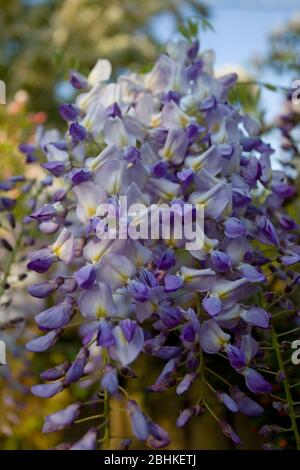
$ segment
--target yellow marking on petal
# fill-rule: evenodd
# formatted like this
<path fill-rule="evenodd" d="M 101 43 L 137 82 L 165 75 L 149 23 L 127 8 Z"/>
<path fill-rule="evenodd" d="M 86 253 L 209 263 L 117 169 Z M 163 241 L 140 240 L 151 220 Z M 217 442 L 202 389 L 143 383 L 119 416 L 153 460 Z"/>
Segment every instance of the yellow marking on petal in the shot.
<path fill-rule="evenodd" d="M 189 124 L 190 120 L 187 116 L 183 115 L 181 115 L 179 119 L 179 122 L 182 127 L 184 127 Z"/>
<path fill-rule="evenodd" d="M 156 115 L 152 115 L 150 121 L 150 127 L 155 128 L 159 126 L 161 122 L 160 116 Z"/>
<path fill-rule="evenodd" d="M 173 153 L 172 150 L 170 147 L 168 148 L 163 151 L 163 155 L 166 160 L 170 160 L 173 156 L 174 151 Z"/>
<path fill-rule="evenodd" d="M 60 246 L 56 246 L 58 247 L 53 246 L 52 250 L 54 254 L 58 257 L 60 257 L 61 253 L 61 251 L 62 247 Z"/>
<path fill-rule="evenodd" d="M 92 217 L 96 215 L 96 208 L 92 206 L 88 206 L 90 207 L 87 207 L 87 212 L 86 210 L 88 217 Z"/>
<path fill-rule="evenodd" d="M 103 306 L 102 304 L 101 306 L 99 306 L 96 310 L 96 317 L 99 318 L 104 317 L 108 314 L 107 313 L 104 307 Z"/>

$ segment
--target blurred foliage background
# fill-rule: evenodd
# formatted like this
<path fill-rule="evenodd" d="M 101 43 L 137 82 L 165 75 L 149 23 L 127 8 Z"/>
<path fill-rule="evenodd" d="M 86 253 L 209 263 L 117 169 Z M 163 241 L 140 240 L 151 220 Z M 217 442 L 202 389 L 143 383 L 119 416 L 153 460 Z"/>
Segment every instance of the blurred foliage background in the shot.
<path fill-rule="evenodd" d="M 0 47 L 2 52 L 0 59 L 0 76 L 8 85 L 9 94 L 14 94 L 17 90 L 25 88 L 32 97 L 31 107 L 34 111 L 41 110 L 46 111 L 51 118 L 55 118 L 60 83 L 67 78 L 69 70 L 73 68 L 80 68 L 82 73 L 89 71 L 99 57 L 107 57 L 112 63 L 115 74 L 127 67 L 140 67 L 154 60 L 160 45 L 153 31 L 152 20 L 159 15 L 166 13 L 179 21 L 188 9 L 189 14 L 208 16 L 208 8 L 197 0 L 48 0 L 44 1 L 24 0 L 0 0 Z"/>
<path fill-rule="evenodd" d="M 192 15 L 210 18 L 210 9 L 203 2 L 193 0 L 0 0 L 0 79 L 7 83 L 7 106 L 0 106 L 0 179 L 25 172 L 24 160 L 18 150 L 19 143 L 33 139 L 35 127 L 48 121 L 49 125 L 63 125 L 56 109 L 60 100 L 68 99 L 69 89 L 66 82 L 70 68 L 74 68 L 86 74 L 100 56 L 107 58 L 112 62 L 115 75 L 129 67 L 140 68 L 149 66 L 163 46 L 153 28 L 153 21 L 160 15 L 167 14 L 180 24 L 184 16 Z M 43 419 L 47 414 L 62 408 L 71 401 L 68 390 L 49 400 L 42 400 L 30 394 L 30 386 L 38 381 L 38 373 L 62 361 L 59 350 L 50 354 L 35 355 L 25 352 L 23 344 L 36 332 L 30 318 L 41 306 L 37 303 L 33 304 L 24 288 L 19 286 L 19 300 L 13 306 L 12 316 L 20 312 L 25 315 L 25 323 L 14 330 L 9 346 L 8 366 L 0 368 L 0 449 L 46 449 L 65 439 L 74 440 L 78 437 L 76 427 L 62 436 L 41 434 Z M 292 77 L 300 78 L 300 20 L 294 19 L 270 36 L 267 54 L 256 63 L 257 69 L 272 68 L 278 73 L 289 70 Z M 183 430 L 172 430 L 173 448 L 229 449 L 232 445 L 219 431 L 208 415 L 200 420 L 194 417 L 189 427 Z M 285 115 L 293 130 L 294 142 L 288 141 L 283 131 L 278 138 L 278 146 L 287 160 L 299 154 L 299 109 L 290 105 L 285 99 L 285 91 L 274 88 L 273 92 L 281 91 L 284 108 L 278 111 L 278 118 L 262 127 L 262 133 L 269 132 L 283 124 L 279 114 Z M 178 397 L 178 403 L 166 393 L 158 396 L 143 397 L 137 386 L 132 384 L 131 397 L 138 399 L 162 425 L 169 429 L 168 417 L 176 415 L 183 404 Z M 264 120 L 264 107 L 261 98 L 261 85 L 253 84 L 253 78 L 241 73 L 240 83 L 229 98 L 234 103 L 239 103 L 245 110 Z M 245 444 L 245 448 L 260 448 L 261 443 L 252 424 L 245 418 L 238 417 L 235 426 Z M 123 415 L 113 414 L 113 427 L 118 435 L 128 432 L 128 423 Z M 141 362 L 138 366 L 141 381 L 145 383 L 158 372 Z M 6 321 L 9 309 L 0 297 L 0 337 L 2 323 Z M 68 355 L 73 358 L 74 339 L 71 332 L 64 345 Z M 72 391 L 79 400 L 84 398 L 85 390 L 76 385 Z M 1 266 L 6 263 L 6 252 L 0 248 Z M 30 176 L 34 178 L 38 170 L 33 164 L 30 168 Z M 291 209 L 295 216 L 298 207 L 297 203 Z M 114 440 L 111 447 L 118 447 L 119 440 Z"/>

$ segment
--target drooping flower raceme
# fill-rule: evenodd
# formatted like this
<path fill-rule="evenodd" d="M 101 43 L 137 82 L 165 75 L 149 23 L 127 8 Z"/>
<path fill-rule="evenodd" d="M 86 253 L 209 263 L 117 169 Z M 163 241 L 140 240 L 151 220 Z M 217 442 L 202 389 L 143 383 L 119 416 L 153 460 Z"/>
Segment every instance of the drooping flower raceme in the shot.
<path fill-rule="evenodd" d="M 258 121 L 228 103 L 228 92 L 238 80 L 235 74 L 214 78 L 210 54 L 199 52 L 199 43 L 180 42 L 169 45 L 149 73 L 121 75 L 115 83 L 109 81 L 111 70 L 106 61 L 98 61 L 91 81 L 82 77 L 79 94 L 74 102 L 60 106 L 60 113 L 69 126 L 63 137 L 56 131 L 41 133 L 37 142 L 47 161 L 42 165 L 52 176 L 56 188 L 50 201 L 33 212 L 32 218 L 43 233 L 52 234 L 53 243 L 31 254 L 28 268 L 42 274 L 40 283 L 30 287 L 30 294 L 41 299 L 53 294 L 56 304 L 39 314 L 35 319 L 43 335 L 29 342 L 26 347 L 33 352 L 43 352 L 54 346 L 76 315 L 76 325 L 82 319 L 80 330 L 82 345 L 72 363 L 64 363 L 42 374 L 45 383 L 33 386 L 34 395 L 47 398 L 85 377 L 99 385 L 99 396 L 106 400 L 112 395 L 125 403 L 134 436 L 154 447 L 165 447 L 170 441 L 168 434 L 139 408 L 135 401 L 119 392 L 125 369 L 129 377 L 138 357 L 145 354 L 161 358 L 162 367 L 154 384 L 146 384 L 148 392 L 161 392 L 172 387 L 178 395 L 186 394 L 191 387 L 199 389 L 199 400 L 185 410 L 178 410 L 177 426 L 181 427 L 192 417 L 211 411 L 211 402 L 221 403 L 233 413 L 239 411 L 249 416 L 259 416 L 264 410 L 252 395 L 271 392 L 272 387 L 262 372 L 263 353 L 258 342 L 260 331 L 269 329 L 268 292 L 269 252 L 284 255 L 281 262 L 289 264 L 299 256 L 299 247 L 294 246 L 296 225 L 285 223 L 289 218 L 283 210 L 283 203 L 294 193 L 284 174 L 271 168 L 272 147 L 260 138 Z M 202 205 L 204 209 L 203 241 L 197 249 L 187 249 L 184 240 L 173 236 L 152 238 L 124 236 L 136 215 L 122 213 L 121 201 L 126 196 L 129 205 L 143 204 L 147 209 L 153 204 Z M 77 402 L 47 418 L 43 429 L 48 432 L 72 425 L 81 410 Z M 104 235 L 111 230 L 111 207 L 118 212 L 118 222 L 122 221 L 123 234 L 112 239 Z M 96 448 L 98 433 L 94 427 L 73 448 Z M 214 413 L 221 430 L 238 445 L 241 441 L 232 427 Z M 236 380 L 234 387 L 221 375 L 225 366 Z M 163 220 L 159 219 L 156 228 L 163 228 Z M 47 271 L 51 272 L 51 279 L 44 279 Z"/>

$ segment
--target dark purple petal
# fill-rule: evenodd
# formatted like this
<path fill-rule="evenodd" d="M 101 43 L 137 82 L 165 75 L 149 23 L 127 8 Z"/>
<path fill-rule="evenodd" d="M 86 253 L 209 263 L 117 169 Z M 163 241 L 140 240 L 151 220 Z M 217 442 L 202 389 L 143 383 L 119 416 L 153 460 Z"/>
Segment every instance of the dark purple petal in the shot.
<path fill-rule="evenodd" d="M 97 429 L 90 429 L 82 438 L 70 447 L 70 450 L 94 450 L 96 449 L 97 441 Z"/>
<path fill-rule="evenodd" d="M 110 117 L 114 118 L 117 117 L 121 118 L 122 115 L 121 110 L 118 104 L 115 102 L 108 106 L 105 111 L 105 115 L 106 117 Z"/>
<path fill-rule="evenodd" d="M 166 274 L 166 275 L 164 279 L 165 291 L 168 292 L 174 292 L 180 289 L 183 285 L 183 281 L 181 277 L 176 275 Z"/>
<path fill-rule="evenodd" d="M 202 305 L 205 311 L 211 316 L 215 316 L 219 314 L 222 308 L 222 303 L 219 298 L 220 297 L 214 296 L 207 296 L 209 297 L 205 297 L 202 302 Z"/>
<path fill-rule="evenodd" d="M 233 444 L 241 445 L 241 441 L 239 437 L 233 429 L 230 424 L 223 420 L 220 420 L 218 423 L 221 428 L 221 429 L 225 436 L 232 440 L 235 443 Z"/>
<path fill-rule="evenodd" d="M 66 372 L 69 368 L 70 367 L 70 363 L 69 362 L 65 362 L 53 368 L 52 368 L 45 371 L 40 374 L 41 379 L 47 381 L 51 381 L 56 380 L 64 376 Z"/>
<path fill-rule="evenodd" d="M 57 331 L 51 331 L 46 334 L 42 336 L 36 338 L 30 341 L 26 344 L 26 349 L 32 352 L 43 352 L 47 350 L 53 345 L 54 345 L 58 338 L 59 332 Z"/>
<path fill-rule="evenodd" d="M 59 106 L 59 110 L 60 114 L 64 120 L 69 121 L 75 121 L 77 118 L 79 114 L 80 110 L 75 105 L 71 104 L 63 104 Z"/>
<path fill-rule="evenodd" d="M 230 363 L 233 368 L 238 370 L 243 368 L 246 366 L 247 362 L 245 354 L 242 350 L 233 345 L 229 345 L 226 350 Z"/>
<path fill-rule="evenodd" d="M 174 266 L 175 264 L 175 258 L 174 251 L 170 249 L 167 249 L 162 253 L 156 263 L 159 270 L 167 270 Z"/>
<path fill-rule="evenodd" d="M 76 122 L 71 124 L 69 130 L 70 134 L 74 140 L 75 141 L 82 141 L 86 138 L 87 134 L 87 132 L 85 128 L 81 125 L 78 123 Z"/>
<path fill-rule="evenodd" d="M 47 169 L 50 173 L 57 177 L 59 177 L 64 174 L 65 170 L 66 170 L 65 165 L 65 163 L 60 161 L 50 161 L 52 162 L 47 162 L 42 164 L 43 167 Z"/>
<path fill-rule="evenodd" d="M 35 385 L 31 387 L 31 390 L 34 395 L 43 398 L 49 398 L 59 393 L 63 390 L 63 387 L 62 382 L 58 381 L 58 382 L 43 384 Z"/>
<path fill-rule="evenodd" d="M 90 181 L 92 177 L 92 173 L 89 169 L 85 168 L 75 168 L 69 172 L 67 176 L 71 180 L 74 185 L 77 185 L 87 181 Z"/>
<path fill-rule="evenodd" d="M 137 323 L 136 322 L 129 319 L 124 319 L 126 320 L 121 320 L 119 324 L 124 335 L 127 341 L 130 342 L 133 338 L 137 325 Z"/>
<path fill-rule="evenodd" d="M 241 265 L 240 264 L 239 269 L 243 276 L 244 277 L 250 282 L 264 282 L 266 279 L 264 274 L 259 271 L 253 266 L 249 264 L 245 263 Z"/>
<path fill-rule="evenodd" d="M 228 254 L 221 251 L 216 250 L 211 252 L 211 258 L 213 266 L 216 270 L 222 273 L 223 273 L 227 272 L 230 268 L 232 263 L 230 256 Z"/>
<path fill-rule="evenodd" d="M 249 324 L 253 326 L 257 326 L 263 328 L 268 328 L 270 323 L 271 315 L 266 311 L 260 307 L 256 307 L 254 306 L 249 309 L 243 311 L 241 315 L 241 318 Z"/>
<path fill-rule="evenodd" d="M 66 300 L 57 305 L 46 310 L 35 316 L 35 320 L 39 327 L 44 330 L 52 330 L 56 329 L 61 328 L 67 324 L 72 317 L 73 309 L 73 302 L 71 298 L 67 298 Z"/>
<path fill-rule="evenodd" d="M 118 380 L 117 372 L 116 369 L 111 366 L 107 365 L 103 376 L 101 380 L 101 387 L 105 390 L 106 390 L 111 394 L 115 394 L 118 390 L 119 385 Z"/>
<path fill-rule="evenodd" d="M 136 147 L 130 146 L 124 150 L 124 157 L 127 162 L 134 164 L 139 160 L 141 159 L 141 155 L 140 151 Z"/>
<path fill-rule="evenodd" d="M 247 368 L 243 373 L 243 374 L 245 378 L 246 384 L 250 391 L 261 394 L 266 393 L 271 393 L 272 389 L 270 383 L 265 380 L 263 376 L 253 369 Z"/>
<path fill-rule="evenodd" d="M 140 302 L 145 302 L 149 299 L 151 294 L 151 290 L 149 286 L 141 282 L 135 280 L 131 280 L 128 286 L 128 291 L 133 295 L 134 299 Z"/>
<path fill-rule="evenodd" d="M 128 400 L 127 404 L 127 408 L 131 422 L 132 431 L 136 438 L 140 440 L 146 440 L 149 434 L 149 432 L 147 420 L 145 416 L 137 404 L 134 400 Z"/>
<path fill-rule="evenodd" d="M 71 426 L 77 418 L 79 414 L 80 408 L 81 407 L 80 403 L 73 403 L 66 408 L 57 412 L 51 414 L 46 417 L 43 427 L 42 432 L 45 433 L 57 431 L 64 429 Z"/>
<path fill-rule="evenodd" d="M 239 410 L 237 403 L 226 393 L 222 392 L 216 392 L 216 396 L 219 402 L 223 403 L 230 411 L 235 413 L 236 412 Z"/>
<path fill-rule="evenodd" d="M 187 408 L 182 411 L 177 419 L 176 423 L 176 427 L 180 428 L 184 426 L 189 420 L 193 415 L 195 411 L 193 407 L 188 407 L 190 408 Z"/>
<path fill-rule="evenodd" d="M 112 324 L 106 321 L 107 320 L 101 320 L 97 336 L 97 344 L 104 347 L 108 348 L 114 345 L 115 341 L 114 337 L 112 333 L 113 328 Z"/>
<path fill-rule="evenodd" d="M 84 348 L 82 348 L 79 352 L 74 361 L 68 370 L 65 377 L 64 382 L 64 386 L 68 386 L 70 384 L 74 382 L 77 382 L 82 376 L 84 372 L 84 369 L 86 365 L 88 360 L 89 354 L 88 350 Z"/>
<path fill-rule="evenodd" d="M 59 287 L 60 283 L 55 281 L 52 281 L 48 282 L 43 282 L 39 284 L 35 284 L 28 287 L 28 291 L 31 296 L 38 298 L 45 298 L 52 294 L 55 290 Z"/>
<path fill-rule="evenodd" d="M 225 235 L 229 238 L 238 238 L 244 236 L 246 233 L 246 229 L 244 225 L 239 219 L 232 217 L 228 219 L 227 219 L 224 224 L 225 228 Z"/>
<path fill-rule="evenodd" d="M 79 287 L 86 289 L 88 289 L 94 284 L 96 277 L 96 270 L 93 264 L 87 264 L 74 273 L 73 276 L 77 283 Z"/>

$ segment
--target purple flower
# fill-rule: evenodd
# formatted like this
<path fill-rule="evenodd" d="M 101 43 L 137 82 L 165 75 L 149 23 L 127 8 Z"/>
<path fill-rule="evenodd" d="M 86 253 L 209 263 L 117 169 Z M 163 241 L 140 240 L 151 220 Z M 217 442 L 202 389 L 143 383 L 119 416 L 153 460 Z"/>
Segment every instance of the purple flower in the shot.
<path fill-rule="evenodd" d="M 70 450 L 94 450 L 96 449 L 97 441 L 97 429 L 90 429 L 82 438 L 70 447 Z"/>
<path fill-rule="evenodd" d="M 239 348 L 235 346 L 231 345 L 229 345 L 226 350 L 230 363 L 233 368 L 237 370 L 243 369 L 247 364 L 247 361 L 245 353 Z"/>
<path fill-rule="evenodd" d="M 84 372 L 84 369 L 86 365 L 88 360 L 89 354 L 88 350 L 84 348 L 82 348 L 77 355 L 67 372 L 64 379 L 64 386 L 68 386 L 70 384 L 78 381 L 82 376 Z"/>
<path fill-rule="evenodd" d="M 82 141 L 86 138 L 87 134 L 86 130 L 83 126 L 76 122 L 75 122 L 71 124 L 69 130 L 70 134 L 74 140 L 75 141 Z"/>
<path fill-rule="evenodd" d="M 221 429 L 225 436 L 232 440 L 234 444 L 241 445 L 241 441 L 239 437 L 233 429 L 230 424 L 223 420 L 220 420 L 218 423 Z"/>
<path fill-rule="evenodd" d="M 198 40 L 195 40 L 189 47 L 187 50 L 187 56 L 190 60 L 194 60 L 196 57 L 198 53 L 200 44 Z"/>
<path fill-rule="evenodd" d="M 118 104 L 119 103 L 114 102 L 106 108 L 105 112 L 105 116 L 107 117 L 111 117 L 113 118 L 117 117 L 121 118 L 122 116 L 121 110 Z"/>
<path fill-rule="evenodd" d="M 165 291 L 168 292 L 174 292 L 180 289 L 183 285 L 183 281 L 181 277 L 176 275 L 166 274 L 166 275 L 164 279 Z"/>
<path fill-rule="evenodd" d="M 49 269 L 53 262 L 53 257 L 49 254 L 48 256 L 46 255 L 42 257 L 33 259 L 27 265 L 27 269 L 35 271 L 39 273 L 45 273 Z"/>
<path fill-rule="evenodd" d="M 239 266 L 239 270 L 246 279 L 250 282 L 264 282 L 266 279 L 264 274 L 260 272 L 253 266 L 249 264 L 244 263 Z"/>
<path fill-rule="evenodd" d="M 136 322 L 129 319 L 121 320 L 119 324 L 113 329 L 112 333 L 115 340 L 114 351 L 118 359 L 123 365 L 127 365 L 134 361 L 143 348 L 144 341 L 144 337 L 143 330 L 138 326 Z"/>
<path fill-rule="evenodd" d="M 202 59 L 198 59 L 192 64 L 188 66 L 186 72 L 187 72 L 187 76 L 189 80 L 196 80 L 202 71 L 204 64 L 203 60 Z"/>
<path fill-rule="evenodd" d="M 192 143 L 197 141 L 200 135 L 205 131 L 205 127 L 200 125 L 196 123 L 189 123 L 186 128 L 186 132 L 190 142 Z"/>
<path fill-rule="evenodd" d="M 69 368 L 70 367 L 70 363 L 69 362 L 65 362 L 61 364 L 45 371 L 40 374 L 41 379 L 46 381 L 50 381 L 59 379 L 64 376 L 66 372 Z M 53 333 L 51 332 L 52 333 L 47 333 L 49 334 Z"/>
<path fill-rule="evenodd" d="M 247 416 L 260 416 L 263 412 L 264 411 L 262 407 L 257 403 L 240 390 L 238 387 L 233 387 L 231 391 L 232 396 L 234 400 L 237 404 L 240 411 Z"/>
<path fill-rule="evenodd" d="M 62 283 L 58 278 L 56 281 L 44 282 L 38 284 L 34 284 L 28 287 L 28 291 L 31 296 L 38 298 L 45 298 L 52 294 L 61 284 Z"/>
<path fill-rule="evenodd" d="M 238 405 L 237 404 L 227 393 L 221 392 L 216 392 L 216 396 L 219 402 L 223 403 L 230 411 L 234 413 L 238 411 L 239 409 Z"/>
<path fill-rule="evenodd" d="M 61 381 L 56 382 L 44 384 L 35 385 L 31 387 L 31 390 L 34 395 L 43 398 L 49 398 L 59 393 L 63 390 L 63 386 Z"/>
<path fill-rule="evenodd" d="M 270 323 L 271 315 L 266 311 L 260 307 L 256 307 L 254 306 L 249 309 L 245 309 L 241 314 L 241 318 L 249 324 L 253 326 L 256 326 L 262 328 L 268 328 Z"/>
<path fill-rule="evenodd" d="M 107 365 L 103 376 L 101 380 L 101 385 L 102 389 L 106 390 L 111 394 L 115 394 L 118 390 L 119 385 L 118 380 L 117 372 L 116 369 L 111 366 Z"/>
<path fill-rule="evenodd" d="M 131 423 L 132 431 L 136 438 L 143 441 L 146 440 L 149 434 L 148 423 L 146 418 L 144 414 L 141 410 L 137 403 L 133 400 L 128 400 L 127 404 L 127 408 L 129 415 Z"/>
<path fill-rule="evenodd" d="M 174 266 L 175 264 L 175 260 L 174 251 L 170 249 L 167 249 L 162 253 L 156 263 L 159 270 L 167 270 Z"/>
<path fill-rule="evenodd" d="M 230 217 L 230 218 L 226 220 L 224 224 L 225 228 L 225 235 L 229 238 L 238 238 L 246 235 L 246 229 L 244 225 L 239 219 L 232 217 Z"/>
<path fill-rule="evenodd" d="M 172 328 L 180 324 L 180 323 L 182 319 L 182 314 L 181 310 L 177 307 L 164 306 L 159 309 L 159 313 L 162 323 L 168 328 Z"/>
<path fill-rule="evenodd" d="M 134 164 L 141 159 L 141 155 L 139 150 L 136 147 L 130 146 L 124 151 L 124 157 L 127 162 L 130 163 Z"/>
<path fill-rule="evenodd" d="M 152 447 L 156 449 L 160 449 L 160 448 L 168 446 L 170 443 L 170 438 L 167 432 L 162 428 L 158 425 L 152 421 L 151 420 L 148 424 L 149 435 L 147 441 L 148 444 Z"/>
<path fill-rule="evenodd" d="M 61 328 L 67 324 L 72 317 L 73 309 L 73 301 L 69 296 L 66 300 L 61 303 L 42 312 L 35 317 L 35 320 L 41 330 L 52 330 Z"/>
<path fill-rule="evenodd" d="M 188 407 L 190 408 L 187 408 L 182 411 L 177 419 L 176 424 L 177 427 L 180 428 L 184 426 L 194 414 L 195 411 L 193 407 Z"/>
<path fill-rule="evenodd" d="M 259 233 L 261 241 L 264 243 L 269 244 L 273 244 L 279 246 L 280 243 L 278 235 L 274 226 L 271 221 L 264 216 L 260 216 L 256 218 L 256 223 L 260 231 Z"/>
<path fill-rule="evenodd" d="M 51 414 L 46 417 L 45 422 L 43 426 L 43 432 L 46 433 L 60 430 L 71 426 L 74 422 L 77 417 L 78 417 L 80 409 L 80 403 L 73 403 L 66 408 L 57 412 Z"/>
<path fill-rule="evenodd" d="M 247 367 L 243 373 L 243 374 L 245 378 L 246 384 L 250 391 L 260 394 L 263 393 L 271 393 L 272 389 L 271 385 L 262 377 L 263 376 L 253 369 Z"/>
<path fill-rule="evenodd" d="M 195 372 L 191 372 L 191 373 L 186 374 L 182 380 L 181 380 L 177 386 L 176 391 L 177 394 L 180 395 L 184 393 L 189 389 L 193 382 L 197 377 L 197 375 Z"/>
<path fill-rule="evenodd" d="M 78 168 L 80 169 L 75 168 L 69 172 L 67 176 L 72 182 L 75 185 L 82 184 L 80 183 L 86 182 L 92 179 L 92 173 L 89 169 L 83 168 Z"/>
<path fill-rule="evenodd" d="M 214 296 L 208 296 L 210 297 L 205 297 L 202 302 L 202 305 L 205 311 L 212 317 L 218 315 L 220 312 L 222 308 L 222 303 L 219 298 L 220 297 Z"/>
<path fill-rule="evenodd" d="M 138 281 L 134 280 L 133 280 L 129 282 L 128 291 L 133 295 L 134 299 L 140 302 L 145 302 L 149 300 L 151 294 L 151 290 L 148 285 Z"/>
<path fill-rule="evenodd" d="M 160 178 L 166 176 L 168 169 L 169 165 L 168 162 L 164 161 L 165 160 L 161 160 L 154 164 L 151 170 L 153 175 L 156 177 Z"/>
<path fill-rule="evenodd" d="M 76 120 L 78 116 L 80 111 L 79 108 L 78 108 L 72 104 L 63 104 L 59 106 L 59 110 L 60 114 L 65 121 L 74 121 Z"/>
<path fill-rule="evenodd" d="M 63 175 L 66 169 L 65 163 L 60 161 L 51 161 L 49 162 L 43 163 L 42 166 L 47 169 L 50 173 L 57 177 L 59 177 Z"/>
<path fill-rule="evenodd" d="M 77 283 L 79 287 L 83 288 L 84 289 L 88 289 L 94 284 L 96 277 L 96 271 L 95 267 L 91 264 L 87 264 L 81 268 L 73 274 L 73 276 Z"/>
<path fill-rule="evenodd" d="M 113 328 L 112 324 L 105 320 L 101 320 L 99 327 L 99 329 L 97 335 L 97 344 L 104 347 L 109 348 L 115 344 L 115 339 L 112 333 Z"/>
<path fill-rule="evenodd" d="M 40 222 L 46 221 L 50 220 L 57 215 L 57 211 L 54 206 L 50 204 L 46 204 L 41 208 L 33 212 L 31 215 L 32 218 Z"/>
<path fill-rule="evenodd" d="M 42 336 L 36 338 L 30 341 L 26 344 L 26 349 L 33 352 L 43 352 L 49 349 L 58 340 L 59 332 L 60 331 L 57 331 L 53 330 Z"/>
<path fill-rule="evenodd" d="M 78 72 L 74 70 L 70 71 L 69 80 L 73 87 L 78 90 L 86 87 L 87 85 L 87 81 L 85 77 Z"/>
<path fill-rule="evenodd" d="M 211 259 L 213 266 L 213 268 L 217 270 L 218 272 L 223 273 L 227 272 L 230 268 L 232 263 L 232 261 L 230 257 L 227 253 L 222 252 L 222 251 L 215 250 L 211 252 Z"/>
<path fill-rule="evenodd" d="M 220 351 L 229 342 L 230 336 L 221 329 L 218 325 L 215 320 L 211 319 L 211 320 L 206 321 L 201 325 L 200 332 L 200 344 L 202 348 L 206 353 L 210 354 L 214 354 Z"/>

